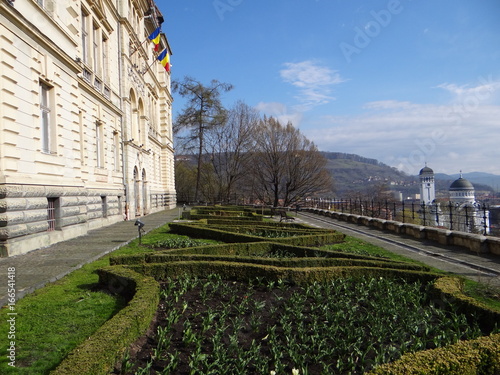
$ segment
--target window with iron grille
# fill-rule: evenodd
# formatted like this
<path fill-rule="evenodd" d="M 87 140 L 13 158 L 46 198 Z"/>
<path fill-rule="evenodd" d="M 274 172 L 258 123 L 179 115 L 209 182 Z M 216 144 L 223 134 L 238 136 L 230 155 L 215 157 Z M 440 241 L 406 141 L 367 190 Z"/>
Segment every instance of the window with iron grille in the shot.
<path fill-rule="evenodd" d="M 105 196 L 101 196 L 102 213 L 102 217 L 105 218 L 108 216 L 107 211 L 107 197 Z"/>
<path fill-rule="evenodd" d="M 47 198 L 48 204 L 47 209 L 47 213 L 48 231 L 54 231 L 56 228 L 56 213 L 57 199 L 59 198 Z"/>

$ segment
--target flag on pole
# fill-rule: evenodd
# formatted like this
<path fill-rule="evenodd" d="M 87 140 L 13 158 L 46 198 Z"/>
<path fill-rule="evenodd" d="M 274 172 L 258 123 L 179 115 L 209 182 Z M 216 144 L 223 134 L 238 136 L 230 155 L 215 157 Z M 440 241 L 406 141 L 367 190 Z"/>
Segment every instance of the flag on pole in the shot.
<path fill-rule="evenodd" d="M 170 60 L 168 52 L 166 47 L 166 49 L 164 51 L 159 54 L 157 58 L 168 73 L 170 70 Z"/>
<path fill-rule="evenodd" d="M 161 27 L 159 27 L 153 31 L 154 32 L 150 34 L 148 38 L 150 40 L 154 43 L 155 47 L 154 48 L 155 51 L 158 51 L 159 47 L 160 40 L 161 36 L 160 34 L 161 30 Z"/>

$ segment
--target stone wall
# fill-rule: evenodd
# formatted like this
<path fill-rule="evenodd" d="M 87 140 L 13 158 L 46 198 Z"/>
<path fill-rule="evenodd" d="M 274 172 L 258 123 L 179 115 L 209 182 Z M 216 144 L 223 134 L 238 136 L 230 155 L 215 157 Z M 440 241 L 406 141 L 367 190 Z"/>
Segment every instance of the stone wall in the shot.
<path fill-rule="evenodd" d="M 338 220 L 362 225 L 397 234 L 409 236 L 421 240 L 427 240 L 435 242 L 442 245 L 449 245 L 463 247 L 474 253 L 488 253 L 500 255 L 500 238 L 445 229 L 418 225 L 368 217 L 320 209 L 310 208 L 304 210 L 306 211 L 333 218 Z"/>
<path fill-rule="evenodd" d="M 0 256 L 10 256 L 22 254 L 32 250 L 45 247 L 57 242 L 85 234 L 90 230 L 123 220 L 123 209 L 122 205 L 124 192 L 122 190 L 94 191 L 81 188 L 50 187 L 44 186 L 15 186 L 3 185 L 0 194 Z M 48 214 L 49 198 L 55 202 L 54 213 L 54 227 L 52 231 L 49 227 Z"/>

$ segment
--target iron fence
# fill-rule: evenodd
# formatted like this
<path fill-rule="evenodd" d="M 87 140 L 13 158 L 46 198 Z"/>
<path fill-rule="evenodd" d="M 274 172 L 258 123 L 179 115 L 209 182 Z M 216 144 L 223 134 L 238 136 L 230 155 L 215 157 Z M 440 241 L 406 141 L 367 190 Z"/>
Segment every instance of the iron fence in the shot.
<path fill-rule="evenodd" d="M 432 226 L 472 233 L 481 233 L 485 235 L 490 234 L 490 226 L 489 207 L 484 204 L 476 203 L 472 204 L 468 203 L 442 202 L 435 202 L 429 205 L 423 204 L 419 202 L 392 201 L 388 200 L 382 201 L 354 199 L 338 199 L 312 198 L 305 201 L 305 206 L 370 217 L 428 226 Z"/>

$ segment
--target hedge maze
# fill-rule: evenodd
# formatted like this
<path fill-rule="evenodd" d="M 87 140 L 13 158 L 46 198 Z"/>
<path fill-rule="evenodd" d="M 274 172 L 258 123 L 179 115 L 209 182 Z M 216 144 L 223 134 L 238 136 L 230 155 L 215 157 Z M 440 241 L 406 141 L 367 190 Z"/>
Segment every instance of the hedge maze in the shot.
<path fill-rule="evenodd" d="M 217 240 L 222 244 L 173 249 L 158 248 L 133 255 L 111 257 L 110 266 L 99 271 L 101 283 L 107 285 L 111 291 L 129 296 L 130 304 L 111 319 L 94 335 L 80 345 L 52 374 L 110 374 L 116 362 L 121 359 L 127 347 L 146 331 L 155 313 L 159 298 L 159 283 L 188 276 L 205 279 L 215 274 L 224 280 L 244 282 L 255 279 L 304 286 L 327 283 L 333 280 L 363 278 L 390 279 L 396 282 L 419 283 L 430 285 L 428 298 L 431 304 L 453 306 L 453 314 L 464 314 L 478 322 L 483 336 L 477 339 L 461 341 L 444 347 L 404 354 L 399 360 L 369 370 L 374 374 L 500 374 L 500 334 L 496 333 L 500 324 L 500 314 L 461 294 L 461 279 L 431 272 L 428 267 L 376 257 L 359 255 L 345 252 L 322 250 L 321 246 L 344 241 L 344 235 L 335 231 L 313 228 L 294 222 L 288 223 L 263 220 L 271 213 L 237 207 L 196 207 L 184 215 L 185 221 L 169 224 L 171 233 L 197 238 Z"/>

